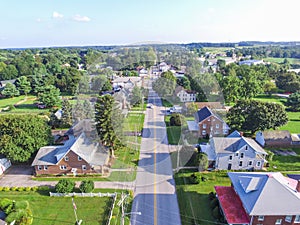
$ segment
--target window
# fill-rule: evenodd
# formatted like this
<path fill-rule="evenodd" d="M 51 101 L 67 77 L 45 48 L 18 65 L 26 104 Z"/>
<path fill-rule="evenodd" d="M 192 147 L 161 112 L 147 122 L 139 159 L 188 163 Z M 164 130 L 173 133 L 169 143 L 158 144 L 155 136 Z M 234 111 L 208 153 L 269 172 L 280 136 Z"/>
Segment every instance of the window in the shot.
<path fill-rule="evenodd" d="M 241 154 L 240 158 L 244 158 L 244 153 L 241 153 Z"/>
<path fill-rule="evenodd" d="M 65 156 L 64 160 L 67 161 L 69 161 L 69 157 L 67 156 Z"/>
<path fill-rule="evenodd" d="M 82 161 L 82 159 L 79 155 L 78 157 L 78 161 Z"/>
<path fill-rule="evenodd" d="M 206 135 L 206 131 L 204 129 L 202 132 L 202 135 Z"/>
<path fill-rule="evenodd" d="M 246 150 L 248 150 L 248 146 L 246 144 L 245 149 Z"/>
<path fill-rule="evenodd" d="M 232 160 L 232 156 L 229 156 L 229 160 Z"/>
<path fill-rule="evenodd" d="M 282 223 L 282 219 L 277 219 L 275 223 L 276 224 L 281 224 Z"/>
<path fill-rule="evenodd" d="M 249 166 L 252 166 L 253 162 L 250 160 L 248 163 Z"/>
<path fill-rule="evenodd" d="M 295 218 L 294 223 L 300 223 L 300 215 L 296 215 Z"/>
<path fill-rule="evenodd" d="M 260 167 L 261 163 L 260 161 L 257 161 L 256 166 L 259 167 Z"/>
<path fill-rule="evenodd" d="M 66 165 L 60 165 L 60 170 L 66 170 L 67 169 Z"/>
<path fill-rule="evenodd" d="M 87 169 L 86 165 L 82 165 L 82 170 L 86 170 Z"/>
<path fill-rule="evenodd" d="M 241 160 L 239 163 L 240 168 L 242 166 L 243 162 Z"/>
<path fill-rule="evenodd" d="M 235 156 L 239 156 L 239 155 L 238 151 L 236 154 L 235 152 Z"/>
<path fill-rule="evenodd" d="M 203 124 L 203 128 L 205 129 L 207 127 L 206 124 Z"/>
<path fill-rule="evenodd" d="M 216 124 L 216 128 L 218 129 L 219 128 L 219 124 Z"/>
<path fill-rule="evenodd" d="M 291 222 L 292 220 L 292 216 L 286 216 L 285 219 L 286 222 Z"/>
<path fill-rule="evenodd" d="M 48 166 L 46 165 L 44 165 L 44 170 L 48 170 Z"/>
<path fill-rule="evenodd" d="M 264 216 L 258 216 L 258 221 L 264 221 Z"/>
<path fill-rule="evenodd" d="M 38 166 L 37 168 L 38 170 L 42 170 L 42 166 Z"/>

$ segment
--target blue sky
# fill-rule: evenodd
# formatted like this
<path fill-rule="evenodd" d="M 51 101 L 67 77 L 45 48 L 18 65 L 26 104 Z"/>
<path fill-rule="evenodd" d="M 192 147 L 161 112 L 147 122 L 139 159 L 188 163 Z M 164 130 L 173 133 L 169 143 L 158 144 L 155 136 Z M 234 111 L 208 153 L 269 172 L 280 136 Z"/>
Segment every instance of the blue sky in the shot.
<path fill-rule="evenodd" d="M 0 36 L 0 48 L 13 47 L 92 45 L 128 44 L 153 42 L 172 43 L 205 42 L 231 42 L 252 40 L 265 41 L 300 41 L 300 34 L 298 13 L 300 4 L 299 0 L 288 0 L 282 1 L 272 0 L 162 0 L 75 0 L 0 0 L 1 5 Z"/>

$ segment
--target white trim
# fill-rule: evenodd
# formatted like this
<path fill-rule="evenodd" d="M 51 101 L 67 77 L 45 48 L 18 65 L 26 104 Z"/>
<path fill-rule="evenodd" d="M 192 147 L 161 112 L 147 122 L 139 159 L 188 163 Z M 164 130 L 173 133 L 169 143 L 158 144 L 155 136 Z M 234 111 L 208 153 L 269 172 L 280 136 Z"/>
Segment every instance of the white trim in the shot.
<path fill-rule="evenodd" d="M 44 170 L 48 170 L 48 165 L 44 165 Z"/>

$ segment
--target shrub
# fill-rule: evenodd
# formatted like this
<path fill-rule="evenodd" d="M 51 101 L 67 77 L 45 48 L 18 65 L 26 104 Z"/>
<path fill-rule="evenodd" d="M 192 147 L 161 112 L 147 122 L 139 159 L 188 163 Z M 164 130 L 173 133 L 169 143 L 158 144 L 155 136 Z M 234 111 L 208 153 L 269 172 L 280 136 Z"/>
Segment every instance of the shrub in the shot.
<path fill-rule="evenodd" d="M 16 210 L 21 209 L 28 209 L 29 208 L 29 204 L 28 201 L 18 201 L 16 202 L 15 203 L 15 208 Z"/>
<path fill-rule="evenodd" d="M 17 191 L 24 191 L 25 189 L 25 187 L 17 187 Z"/>
<path fill-rule="evenodd" d="M 85 193 L 89 193 L 93 191 L 94 189 L 94 182 L 91 180 L 83 180 L 81 183 L 79 188 L 81 192 Z"/>
<path fill-rule="evenodd" d="M 3 187 L 0 187 L 0 191 L 4 190 L 3 189 Z"/>
<path fill-rule="evenodd" d="M 184 121 L 185 121 L 183 116 L 180 114 L 177 113 L 173 114 L 170 118 L 170 126 L 179 126 L 183 125 Z"/>
<path fill-rule="evenodd" d="M 14 201 L 10 199 L 4 198 L 2 200 L 1 198 L 0 205 L 1 210 L 2 210 L 7 214 L 9 214 L 13 209 L 14 205 Z"/>
<path fill-rule="evenodd" d="M 36 188 L 38 189 L 36 190 L 41 191 L 48 191 L 51 189 L 47 186 L 40 186 Z"/>
<path fill-rule="evenodd" d="M 202 176 L 201 179 L 201 181 L 206 182 L 208 179 L 208 177 L 204 176 Z"/>
<path fill-rule="evenodd" d="M 10 190 L 12 191 L 16 191 L 18 187 L 11 187 Z"/>
<path fill-rule="evenodd" d="M 71 180 L 65 179 L 60 180 L 58 183 L 57 183 L 55 187 L 55 191 L 59 193 L 68 193 L 72 192 L 75 186 L 75 182 Z"/>
<path fill-rule="evenodd" d="M 10 191 L 10 187 L 5 187 L 4 186 L 3 191 L 7 192 Z"/>
<path fill-rule="evenodd" d="M 214 192 L 210 192 L 208 196 L 209 200 L 212 200 L 216 198 L 216 196 Z"/>
<path fill-rule="evenodd" d="M 25 187 L 25 191 L 29 191 L 33 190 L 34 187 L 30 188 L 32 187 Z"/>
<path fill-rule="evenodd" d="M 213 210 L 217 205 L 218 207 L 218 200 L 219 199 L 215 198 L 213 199 L 212 199 L 210 203 L 210 206 Z"/>
<path fill-rule="evenodd" d="M 200 182 L 200 176 L 197 174 L 193 173 L 190 177 L 190 183 L 195 184 L 199 184 Z"/>
<path fill-rule="evenodd" d="M 38 187 L 31 187 L 32 192 L 33 191 L 37 191 L 38 189 Z"/>
<path fill-rule="evenodd" d="M 220 214 L 220 210 L 218 206 L 217 206 L 213 209 L 212 213 L 213 217 L 217 219 L 221 219 L 222 217 L 221 212 Z"/>

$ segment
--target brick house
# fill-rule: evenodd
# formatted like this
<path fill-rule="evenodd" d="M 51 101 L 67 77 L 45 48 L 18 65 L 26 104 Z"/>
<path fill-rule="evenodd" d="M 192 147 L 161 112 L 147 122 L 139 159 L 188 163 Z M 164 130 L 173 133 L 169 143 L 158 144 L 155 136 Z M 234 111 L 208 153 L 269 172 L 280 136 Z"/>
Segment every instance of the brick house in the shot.
<path fill-rule="evenodd" d="M 261 224 L 268 225 L 295 225 L 300 223 L 300 181 L 283 176 L 280 172 L 229 172 L 228 175 L 231 181 L 231 186 L 216 186 L 215 188 L 221 211 L 228 224 L 240 224 L 257 225 Z"/>
<path fill-rule="evenodd" d="M 45 146 L 40 148 L 32 164 L 34 168 L 36 175 L 47 174 L 69 174 L 104 173 L 108 168 L 109 154 L 106 148 L 93 139 L 93 132 L 91 132 L 90 121 L 81 121 L 66 133 L 67 134 L 63 137 L 67 137 L 63 144 L 64 145 L 52 146 Z"/>
<path fill-rule="evenodd" d="M 199 129 L 198 132 L 199 136 L 206 137 L 207 135 L 212 136 L 220 136 L 227 135 L 230 129 L 228 125 L 223 121 L 221 117 L 212 112 L 209 108 L 205 106 L 194 114 L 195 120 L 195 121 L 198 125 Z"/>

